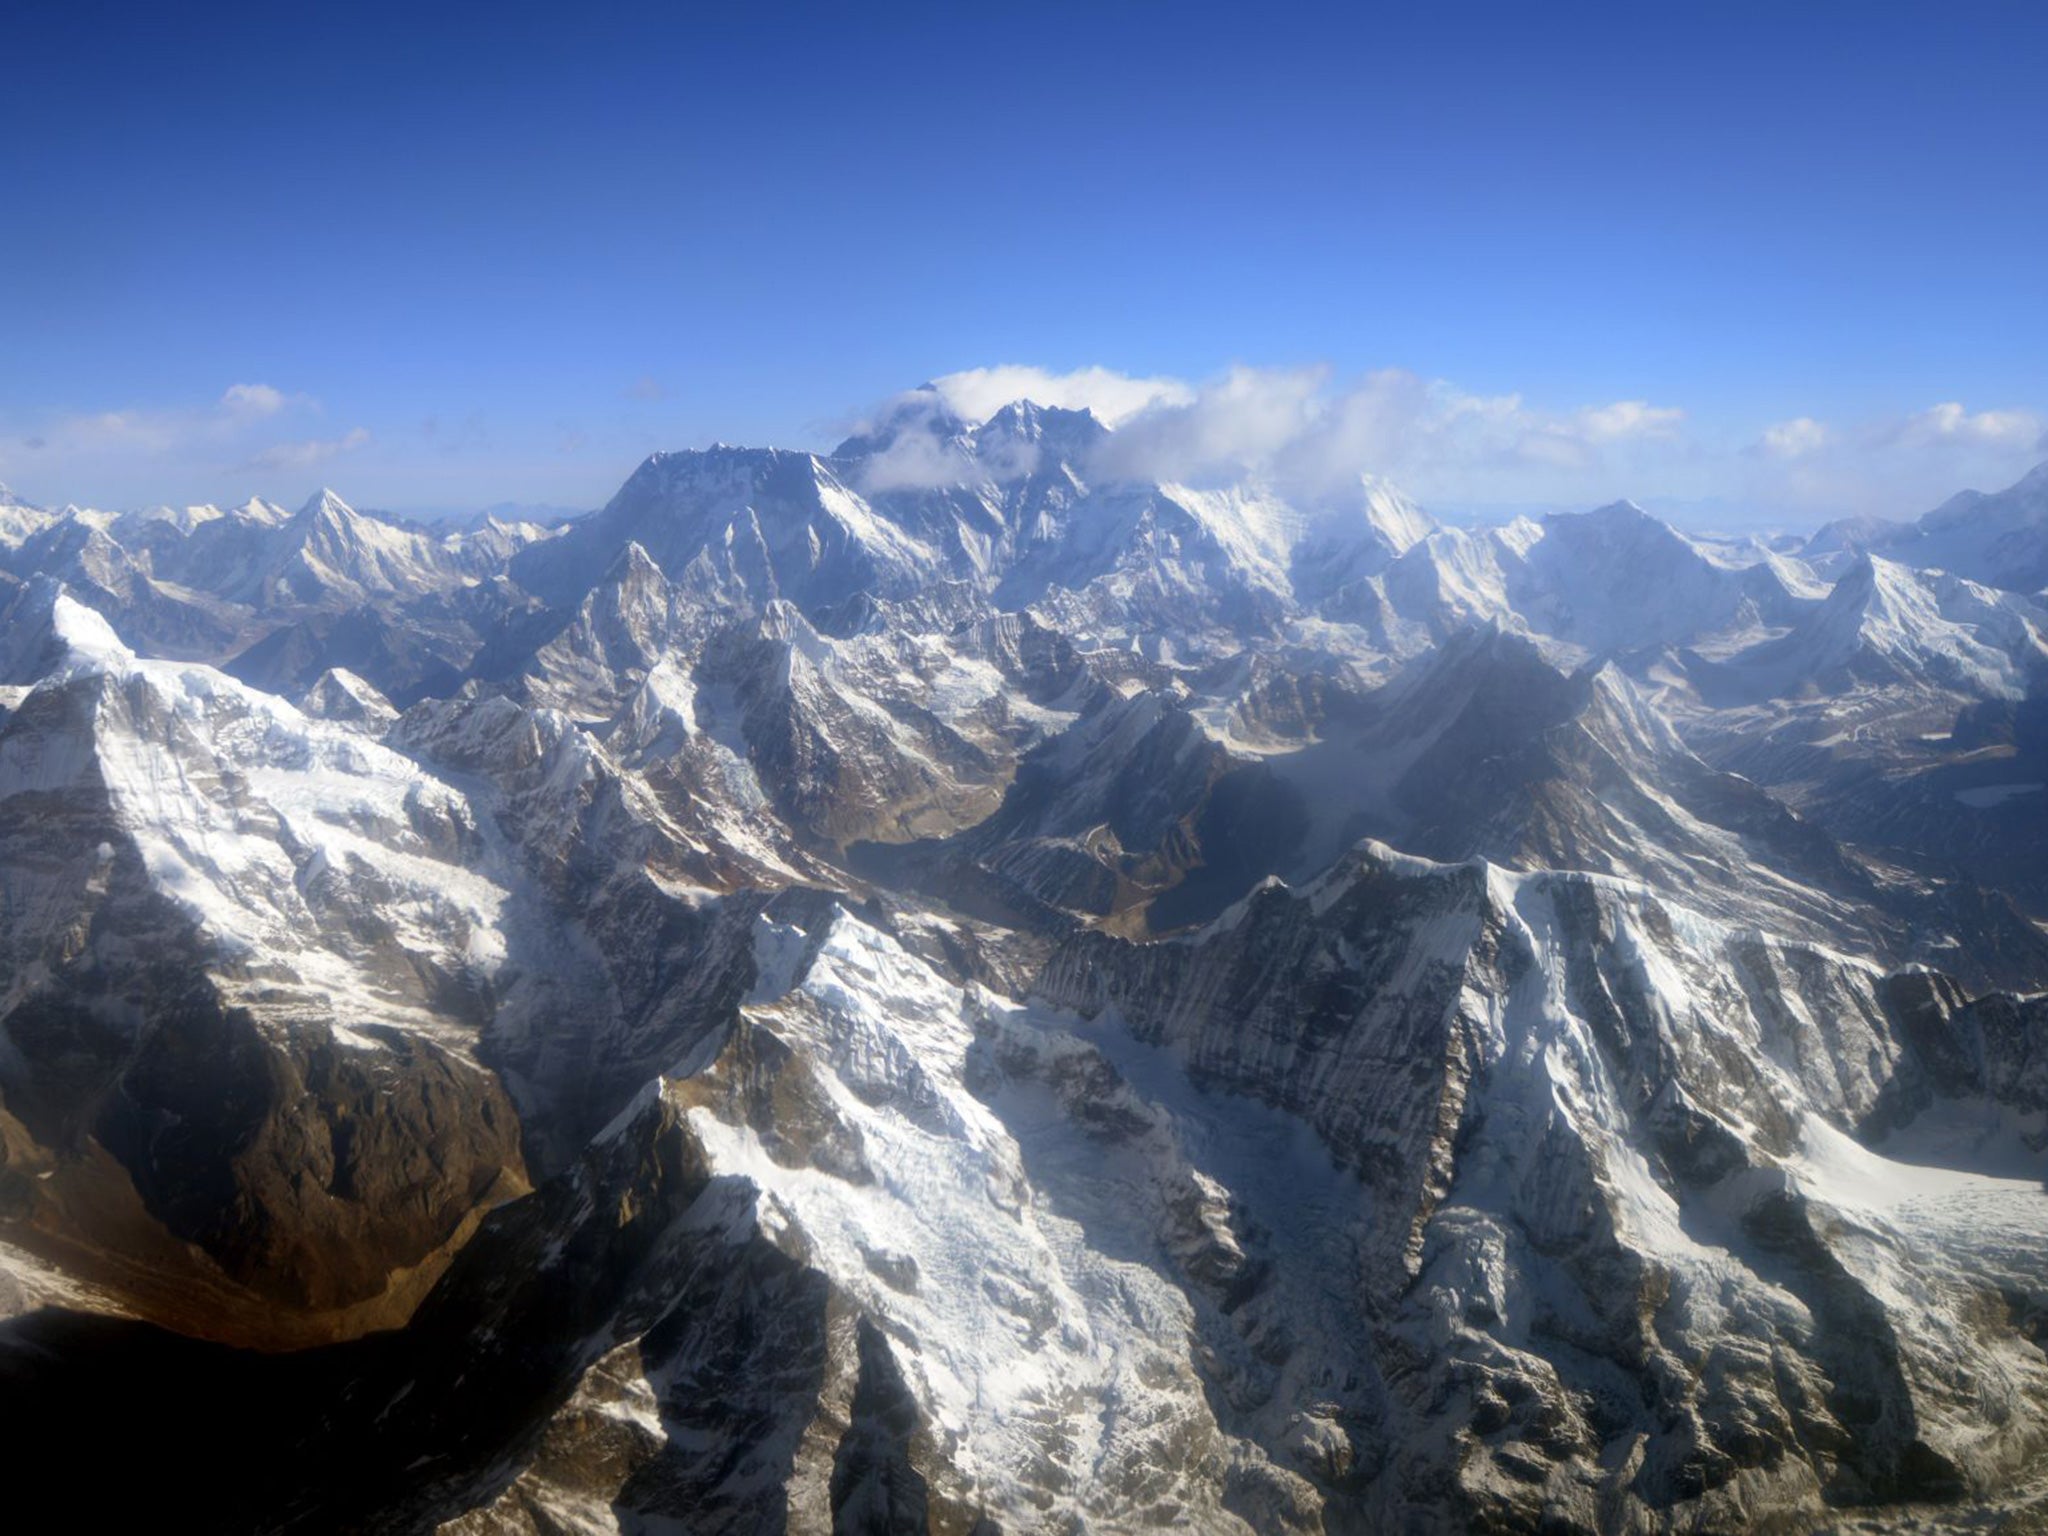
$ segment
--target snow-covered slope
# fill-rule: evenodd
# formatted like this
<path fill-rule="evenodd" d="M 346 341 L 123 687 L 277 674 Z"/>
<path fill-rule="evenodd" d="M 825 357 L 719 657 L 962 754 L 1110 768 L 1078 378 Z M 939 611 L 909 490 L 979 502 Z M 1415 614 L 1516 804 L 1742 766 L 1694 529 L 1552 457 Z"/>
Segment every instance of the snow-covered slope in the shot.
<path fill-rule="evenodd" d="M 1818 588 L 1807 574 L 1781 558 L 1734 566 L 1625 501 L 1584 514 L 1560 514 L 1483 530 L 1441 528 L 1411 547 L 1368 587 L 1343 593 L 1328 607 L 1333 617 L 1353 617 L 1386 632 L 1387 644 L 1417 651 L 1474 621 L 1502 623 L 1543 638 L 1573 660 L 1743 634 L 1790 623 L 1817 600 Z"/>
<path fill-rule="evenodd" d="M 226 518 L 203 525 L 184 545 L 176 568 L 185 580 L 228 599 L 260 608 L 306 605 L 352 606 L 368 599 L 418 595 L 459 585 L 466 578 L 463 535 L 438 540 L 425 533 L 358 512 L 331 490 L 321 490 L 287 520 L 268 526 L 254 538 Z M 495 528 L 487 537 L 483 567 L 500 563 L 521 543 Z"/>
<path fill-rule="evenodd" d="M 1754 678 L 1757 685 L 1781 695 L 1858 684 L 1920 684 L 1975 698 L 2021 697 L 2048 657 L 2042 631 L 2048 626 L 2048 606 L 1983 587 L 1940 570 L 1924 571 L 1864 554 L 1843 571 L 1826 600 L 1788 633 L 1729 659 L 1729 672 Z"/>
<path fill-rule="evenodd" d="M 810 454 L 723 447 L 655 456 L 642 465 L 603 510 L 512 560 L 513 578 L 552 603 L 574 603 L 602 579 L 629 542 L 637 544 L 700 604 L 753 606 L 782 597 L 806 606 L 842 600 L 862 590 L 904 595 L 938 572 L 939 560 L 929 546 L 878 513 L 818 458 Z"/>
<path fill-rule="evenodd" d="M 52 515 L 45 510 L 21 499 L 4 484 L 0 484 L 0 545 L 10 549 L 18 549 L 23 541 L 49 521 Z"/>

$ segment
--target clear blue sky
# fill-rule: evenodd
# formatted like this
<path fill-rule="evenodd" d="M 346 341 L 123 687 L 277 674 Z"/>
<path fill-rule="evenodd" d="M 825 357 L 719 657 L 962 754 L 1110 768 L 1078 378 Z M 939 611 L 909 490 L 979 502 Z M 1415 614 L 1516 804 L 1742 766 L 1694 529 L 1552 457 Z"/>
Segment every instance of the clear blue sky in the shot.
<path fill-rule="evenodd" d="M 1328 367 L 1331 392 L 1389 367 L 1561 423 L 1627 400 L 1683 413 L 1657 447 L 1580 480 L 1534 477 L 1529 498 L 1599 494 L 1625 468 L 1642 496 L 1797 498 L 1756 466 L 1799 458 L 1844 500 L 1896 487 L 1911 443 L 1927 486 L 2031 463 L 2048 396 L 2048 5 L 1071 5 L 106 6 L 21 0 L 1 11 L 0 476 L 34 498 L 124 501 L 303 493 L 324 479 L 375 505 L 454 506 L 506 499 L 597 502 L 645 451 L 719 439 L 814 444 L 887 393 L 950 371 L 1007 363 L 1213 380 L 1232 364 Z M 1514 500 L 1507 476 L 1465 480 L 1421 465 L 1450 494 Z M 1859 456 L 1896 467 L 1858 479 Z"/>

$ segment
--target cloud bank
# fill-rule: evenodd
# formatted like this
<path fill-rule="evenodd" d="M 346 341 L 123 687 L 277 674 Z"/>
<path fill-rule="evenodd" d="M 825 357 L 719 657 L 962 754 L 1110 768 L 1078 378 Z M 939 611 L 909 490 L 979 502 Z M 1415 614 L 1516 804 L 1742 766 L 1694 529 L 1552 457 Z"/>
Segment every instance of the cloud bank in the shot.
<path fill-rule="evenodd" d="M 1929 509 L 1963 488 L 1997 490 L 2012 482 L 2048 455 L 2048 416 L 2021 408 L 1972 410 L 1953 400 L 1923 408 L 1837 423 L 1803 416 L 1767 425 L 1746 451 L 1748 470 L 1741 492 L 1755 503 L 1781 508 L 1791 521 L 1865 513 L 1907 518 Z"/>
<path fill-rule="evenodd" d="M 1670 449 L 1682 440 L 1686 414 L 1676 406 L 1629 398 L 1561 410 L 1538 409 L 1518 395 L 1482 396 L 1396 368 L 1340 381 L 1328 367 L 1234 367 L 1206 381 L 1127 376 L 1099 366 L 1061 373 L 1019 364 L 954 373 L 888 403 L 873 418 L 886 425 L 888 441 L 865 468 L 869 491 L 936 486 L 971 478 L 975 469 L 953 437 L 955 418 L 974 426 L 1015 400 L 1090 412 L 1113 430 L 1084 467 L 1096 477 L 1195 484 L 1214 483 L 1256 475 L 1307 498 L 1342 491 L 1367 473 L 1395 479 L 1420 494 L 1464 500 L 1570 498 L 1603 476 L 1634 484 L 1638 444 Z M 1030 447 L 1009 445 L 1006 463 L 979 465 L 1000 478 L 1035 467 Z"/>
<path fill-rule="evenodd" d="M 1831 422 L 1809 414 L 1749 427 L 1703 421 L 1680 403 L 1640 398 L 1545 404 L 1516 393 L 1485 394 L 1395 367 L 1343 379 L 1328 367 L 1234 367 L 1204 381 L 1128 376 L 1099 366 L 1064 372 L 1010 364 L 949 375 L 887 407 L 894 438 L 870 466 L 870 490 L 955 484 L 975 471 L 950 434 L 949 413 L 973 424 L 1015 399 L 1092 411 L 1114 430 L 1084 466 L 1094 476 L 1201 485 L 1253 475 L 1305 499 L 1341 493 L 1365 474 L 1389 478 L 1430 506 L 1460 512 L 1595 504 L 1628 495 L 1697 522 L 1811 524 L 1848 513 L 1918 514 L 1969 484 L 1991 489 L 2012 482 L 2048 453 L 2048 419 L 2024 408 L 1983 409 L 1949 401 L 1861 421 Z M 1033 463 L 984 464 L 982 471 L 1026 473 Z"/>
<path fill-rule="evenodd" d="M 1198 482 L 1252 472 L 1307 495 L 1354 483 L 1363 473 L 1391 477 L 1428 495 L 1473 496 L 1495 486 L 1525 498 L 1535 486 L 1555 490 L 1563 480 L 1592 482 L 1630 462 L 1630 447 L 1641 442 L 1668 443 L 1678 437 L 1685 415 L 1678 407 L 1627 399 L 1563 410 L 1538 408 L 1517 395 L 1482 396 L 1399 369 L 1385 369 L 1339 384 L 1325 368 L 1265 369 L 1238 367 L 1197 390 L 1187 403 L 1155 406 L 1133 418 L 1112 440 L 1105 467 L 1137 477 Z"/>
<path fill-rule="evenodd" d="M 60 499 L 94 498 L 107 482 L 140 487 L 139 501 L 177 496 L 196 482 L 218 484 L 252 474 L 271 475 L 307 469 L 370 443 L 371 433 L 360 425 L 335 435 L 305 435 L 312 419 L 323 414 L 319 400 L 260 381 L 232 382 L 207 404 L 181 407 L 135 408 L 61 415 L 20 433 L 0 430 L 0 469 L 57 487 Z M 268 482 L 255 484 L 240 481 L 254 490 L 276 489 Z"/>
<path fill-rule="evenodd" d="M 306 469 L 368 444 L 372 436 L 366 428 L 358 427 L 338 438 L 305 440 L 273 444 L 252 456 L 245 464 L 247 468 L 263 470 L 297 470 Z"/>

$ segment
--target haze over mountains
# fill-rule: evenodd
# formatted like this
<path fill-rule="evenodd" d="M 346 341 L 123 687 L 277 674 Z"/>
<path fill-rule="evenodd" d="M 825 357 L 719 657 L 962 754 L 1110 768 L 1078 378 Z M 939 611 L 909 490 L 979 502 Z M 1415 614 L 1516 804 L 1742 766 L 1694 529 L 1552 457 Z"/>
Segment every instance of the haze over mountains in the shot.
<path fill-rule="evenodd" d="M 1854 1516 L 1883 1528 L 2048 1499 L 2048 530 L 2048 468 L 1900 525 L 1839 521 L 1804 542 L 1689 537 L 1628 503 L 1481 528 L 1439 524 L 1385 481 L 1160 483 L 1120 474 L 1116 434 L 1087 413 L 1014 402 L 976 421 L 921 391 L 828 455 L 733 447 L 654 455 L 590 515 L 417 527 L 314 499 L 116 513 L 0 502 L 0 1441 L 26 1466 L 81 1467 L 111 1404 L 142 1424 L 92 1508 L 112 1524 L 203 1496 L 222 1530 L 901 1532 L 1803 1529 Z"/>

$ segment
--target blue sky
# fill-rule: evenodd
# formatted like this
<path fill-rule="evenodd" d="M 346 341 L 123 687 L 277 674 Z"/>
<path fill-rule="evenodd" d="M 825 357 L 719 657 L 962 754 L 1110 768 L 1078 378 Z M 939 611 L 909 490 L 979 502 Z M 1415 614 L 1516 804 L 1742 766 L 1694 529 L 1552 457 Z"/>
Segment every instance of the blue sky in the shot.
<path fill-rule="evenodd" d="M 1627 493 L 1710 521 L 1917 510 L 1964 484 L 2003 484 L 2048 454 L 2048 6 L 1564 6 L 843 5 L 124 7 L 29 2 L 0 18 L 7 128 L 0 136 L 0 477 L 34 500 L 296 499 L 325 481 L 361 503 L 406 508 L 600 501 L 647 451 L 722 440 L 821 446 L 897 389 L 1005 365 L 1060 376 L 1095 368 L 1155 380 L 1156 439 L 1256 457 L 1304 436 L 1447 506 L 1579 503 Z"/>

